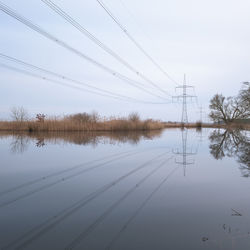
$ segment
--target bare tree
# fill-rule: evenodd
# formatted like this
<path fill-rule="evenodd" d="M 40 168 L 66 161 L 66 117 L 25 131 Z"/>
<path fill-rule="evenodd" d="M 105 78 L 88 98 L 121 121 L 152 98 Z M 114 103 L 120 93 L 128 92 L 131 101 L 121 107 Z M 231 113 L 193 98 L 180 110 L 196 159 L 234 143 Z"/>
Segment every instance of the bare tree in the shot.
<path fill-rule="evenodd" d="M 140 120 L 140 116 L 137 112 L 133 112 L 129 114 L 128 119 L 130 121 L 134 122 L 138 122 Z"/>
<path fill-rule="evenodd" d="M 14 154 L 21 154 L 27 150 L 28 149 L 29 141 L 30 141 L 28 137 L 24 135 L 20 134 L 21 135 L 16 135 L 13 139 L 13 140 L 10 145 L 11 149 L 11 152 Z"/>
<path fill-rule="evenodd" d="M 217 94 L 210 100 L 210 104 L 209 107 L 211 110 L 211 111 L 209 115 L 211 119 L 215 122 L 219 122 L 222 121 L 226 122 L 227 120 L 226 110 L 228 109 L 228 103 L 226 103 L 226 98 L 222 95 Z"/>
<path fill-rule="evenodd" d="M 226 123 L 232 122 L 236 120 L 245 119 L 249 118 L 250 116 L 250 87 L 248 82 L 247 87 L 241 89 L 240 93 L 235 97 L 229 97 L 227 98 L 222 95 L 217 94 L 210 100 L 210 104 L 209 106 L 211 110 L 210 114 L 209 115 L 211 119 L 215 122 L 220 122 L 222 121 Z"/>
<path fill-rule="evenodd" d="M 244 131 L 239 129 L 233 130 L 215 130 L 211 133 L 209 137 L 210 143 L 210 152 L 216 160 L 221 159 L 225 157 L 225 156 L 232 157 L 236 158 L 240 165 L 240 169 L 243 177 L 250 177 L 250 143 L 248 135 L 248 131 Z"/>
<path fill-rule="evenodd" d="M 11 109 L 11 118 L 15 121 L 21 122 L 29 120 L 28 119 L 28 114 L 27 110 L 26 110 L 22 107 L 14 107 L 12 108 Z"/>
<path fill-rule="evenodd" d="M 92 111 L 90 115 L 91 119 L 91 122 L 96 123 L 99 121 L 100 121 L 100 116 L 97 111 Z"/>
<path fill-rule="evenodd" d="M 40 113 L 36 115 L 37 122 L 44 123 L 46 115 L 41 113 Z"/>
<path fill-rule="evenodd" d="M 243 85 L 242 89 L 240 90 L 239 97 L 242 107 L 243 105 L 247 110 L 248 116 L 250 116 L 250 82 L 244 82 Z"/>

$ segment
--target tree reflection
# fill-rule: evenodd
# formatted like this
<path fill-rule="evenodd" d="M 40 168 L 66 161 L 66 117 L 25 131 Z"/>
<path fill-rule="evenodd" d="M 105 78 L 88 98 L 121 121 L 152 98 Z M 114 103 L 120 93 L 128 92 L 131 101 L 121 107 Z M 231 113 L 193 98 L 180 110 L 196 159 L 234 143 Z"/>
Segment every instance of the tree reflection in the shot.
<path fill-rule="evenodd" d="M 44 138 L 38 138 L 40 137 L 37 138 L 36 147 L 41 147 L 45 146 Z"/>
<path fill-rule="evenodd" d="M 16 133 L 4 132 L 0 133 L 0 138 L 8 136 L 14 137 L 10 145 L 12 153 L 22 153 L 27 150 L 29 142 L 34 142 L 35 146 L 40 148 L 46 146 L 46 144 L 65 144 L 90 145 L 95 147 L 99 144 L 119 144 L 128 143 L 134 145 L 138 144 L 142 140 L 151 140 L 155 138 L 160 136 L 162 132 L 161 130 L 154 130 L 150 131 L 116 132 L 53 132 L 45 133 L 47 132 L 30 133 L 26 132 L 22 133 Z"/>
<path fill-rule="evenodd" d="M 14 136 L 12 141 L 10 145 L 10 149 L 13 154 L 17 154 L 21 153 L 20 154 L 26 151 L 28 147 L 29 141 L 29 140 L 26 136 L 22 135 L 16 135 L 18 136 Z"/>
<path fill-rule="evenodd" d="M 216 159 L 221 159 L 226 156 L 231 157 L 235 157 L 240 164 L 240 169 L 242 173 L 242 176 L 246 177 L 250 177 L 250 148 L 249 131 L 239 130 L 241 129 L 231 130 L 222 130 L 218 129 L 213 131 L 209 137 L 210 141 L 210 152 L 214 157 Z"/>

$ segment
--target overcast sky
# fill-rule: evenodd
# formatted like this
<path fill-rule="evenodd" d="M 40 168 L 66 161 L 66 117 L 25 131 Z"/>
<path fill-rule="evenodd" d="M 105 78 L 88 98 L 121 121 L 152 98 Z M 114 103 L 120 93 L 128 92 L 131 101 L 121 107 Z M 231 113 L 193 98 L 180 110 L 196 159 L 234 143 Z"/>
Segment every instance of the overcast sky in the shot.
<path fill-rule="evenodd" d="M 182 84 L 184 72 L 187 77 L 187 84 L 195 86 L 195 91 L 189 88 L 188 93 L 192 95 L 197 94 L 198 98 L 198 105 L 194 101 L 188 105 L 188 114 L 191 121 L 199 117 L 198 106 L 202 105 L 207 112 L 210 98 L 216 93 L 222 93 L 227 96 L 236 95 L 241 86 L 241 82 L 250 80 L 250 0 L 212 0 L 208 1 L 200 0 L 157 0 L 153 1 L 141 0 L 103 0 L 104 2 L 135 39 L 146 51 L 177 83 Z M 118 100 L 93 94 L 42 80 L 3 68 L 1 64 L 5 64 L 24 69 L 18 65 L 0 58 L 0 77 L 1 82 L 0 101 L 0 118 L 8 118 L 11 106 L 23 106 L 32 114 L 39 113 L 63 115 L 68 113 L 97 111 L 102 115 L 114 115 L 123 116 L 132 111 L 137 111 L 144 117 L 150 117 L 165 120 L 180 120 L 181 114 L 181 102 L 172 104 L 144 104 Z M 163 100 L 146 93 L 122 81 L 32 30 L 11 17 L 0 11 L 0 52 L 35 65 L 109 91 L 150 102 L 164 102 Z M 91 33 L 149 79 L 172 95 L 181 95 L 181 89 L 175 89 L 176 85 L 157 69 L 134 45 L 95 0 L 59 0 L 52 0 Z M 17 12 L 76 49 L 103 64 L 147 86 L 148 91 L 171 100 L 171 97 L 151 88 L 149 84 L 114 59 L 63 19 L 40 0 L 1 0 Z"/>

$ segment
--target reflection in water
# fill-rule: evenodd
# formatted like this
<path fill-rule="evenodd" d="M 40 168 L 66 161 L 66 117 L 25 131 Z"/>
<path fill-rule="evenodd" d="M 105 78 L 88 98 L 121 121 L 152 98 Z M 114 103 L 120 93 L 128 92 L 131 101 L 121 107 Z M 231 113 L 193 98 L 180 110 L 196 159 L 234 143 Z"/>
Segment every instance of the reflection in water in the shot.
<path fill-rule="evenodd" d="M 206 238 L 214 247 L 218 247 L 220 250 L 222 247 L 223 246 L 227 246 L 228 249 L 232 249 L 236 250 L 236 241 L 239 240 L 245 240 L 250 238 L 250 232 L 245 230 L 241 230 L 240 228 L 232 226 L 227 224 L 223 224 L 222 226 L 222 230 L 224 233 L 221 238 L 216 240 L 214 239 L 209 239 L 205 237 L 202 238 Z"/>
<path fill-rule="evenodd" d="M 29 138 L 26 137 L 22 135 L 18 135 L 14 137 L 13 140 L 10 145 L 10 149 L 12 153 L 21 153 L 25 152 L 28 148 L 29 140 L 30 142 Z"/>
<path fill-rule="evenodd" d="M 219 130 L 214 130 L 211 134 L 209 138 L 210 140 L 210 152 L 214 157 L 216 159 L 221 159 L 226 156 L 231 157 L 236 157 L 238 161 L 240 164 L 240 168 L 243 177 L 249 177 L 250 175 L 250 150 L 249 131 L 243 131 L 238 129 L 234 130 L 223 130 L 217 129 Z"/>
<path fill-rule="evenodd" d="M 36 147 L 42 147 L 46 145 L 44 141 L 44 138 L 37 138 Z"/>
<path fill-rule="evenodd" d="M 67 249 L 72 249 L 79 245 L 88 235 L 90 233 L 111 213 L 112 213 L 114 209 L 115 209 L 131 194 L 139 187 L 149 178 L 158 170 L 166 164 L 172 157 L 170 157 L 170 158 L 163 161 L 155 168 L 148 174 L 142 178 L 141 178 L 139 182 L 138 182 L 121 197 L 117 200 L 103 213 L 91 224 L 72 240 L 66 248 Z M 105 249 L 111 249 L 116 240 L 116 236 L 111 242 Z M 159 159 L 159 156 L 155 157 Z M 118 238 L 121 235 L 119 234 Z M 173 169 L 176 170 L 177 168 Z"/>
<path fill-rule="evenodd" d="M 163 152 L 146 161 L 135 168 L 108 183 L 96 190 L 91 192 L 87 195 L 85 195 L 80 199 L 76 202 L 58 212 L 57 214 L 50 217 L 40 224 L 31 229 L 15 240 L 4 246 L 4 249 L 24 249 L 43 235 L 47 233 L 71 216 L 91 202 L 108 191 L 112 189 L 121 182 L 146 168 L 151 166 L 155 162 L 160 159 L 160 163 L 150 172 L 142 177 L 139 182 L 138 182 L 115 202 L 99 217 L 86 229 L 79 234 L 76 238 L 72 240 L 69 245 L 66 249 L 71 249 L 75 248 L 78 244 L 82 242 L 85 237 L 94 230 L 96 226 L 100 223 L 118 206 L 130 195 L 154 174 L 164 166 L 172 157 L 165 158 L 168 152 Z M 9 193 L 18 189 L 25 187 L 30 186 L 36 183 L 36 180 L 29 182 L 26 186 L 22 185 L 19 186 L 7 191 Z M 170 176 L 169 174 L 164 180 L 158 187 L 151 195 L 157 192 Z M 45 178 L 55 177 L 59 174 L 57 173 Z M 103 161 L 99 166 L 103 166 Z M 44 180 L 46 179 L 42 178 L 38 181 Z M 4 204 L 4 206 L 11 204 L 9 202 L 8 204 Z M 64 177 L 64 181 L 68 178 Z M 0 208 L 3 208 L 2 203 Z M 90 168 L 86 168 L 84 172 L 88 169 Z M 14 202 L 18 200 L 15 198 Z M 70 178 L 73 176 L 71 174 Z M 24 198 L 23 196 L 20 198 Z"/>
<path fill-rule="evenodd" d="M 141 211 L 147 204 L 157 192 L 165 183 L 175 172 L 178 168 L 175 168 L 165 177 L 153 191 L 149 193 L 149 194 L 146 198 L 140 205 L 133 213 L 128 219 L 118 232 L 115 235 L 108 244 L 105 248 L 105 250 L 108 250 L 112 248 L 124 232 L 128 227 L 130 223 L 134 220 Z"/>
<path fill-rule="evenodd" d="M 21 153 L 25 152 L 28 148 L 30 141 L 35 141 L 35 145 L 38 147 L 44 147 L 48 143 L 56 144 L 65 143 L 63 144 L 71 143 L 79 145 L 91 145 L 94 147 L 100 144 L 111 144 L 128 143 L 134 145 L 138 144 L 142 140 L 146 139 L 151 140 L 157 137 L 160 137 L 162 132 L 161 130 L 154 130 L 150 131 L 146 131 L 126 132 L 53 132 L 45 133 L 47 132 L 37 133 L 17 133 L 1 132 L 0 137 L 12 136 L 13 140 L 10 145 L 12 153 Z"/>
<path fill-rule="evenodd" d="M 74 166 L 68 167 L 57 172 L 54 172 L 50 174 L 31 180 L 26 183 L 22 183 L 22 184 L 0 192 L 0 197 L 11 193 L 17 191 L 19 191 L 28 187 L 32 189 L 20 195 L 0 203 L 0 208 L 5 207 L 31 196 L 36 195 L 41 192 L 47 190 L 56 186 L 59 184 L 64 183 L 82 175 L 88 172 L 104 167 L 113 162 L 116 162 L 125 158 L 145 152 L 144 151 L 140 152 L 134 150 L 130 150 L 132 151 L 128 151 L 104 157 L 80 164 Z M 32 186 L 46 182 L 51 179 L 52 179 L 49 183 L 45 183 L 37 188 Z M 158 155 L 156 158 L 148 162 L 146 165 L 159 158 L 160 158 Z M 153 151 L 155 149 L 149 149 L 149 151 Z M 167 153 L 165 153 L 161 155 L 163 156 Z M 59 178 L 54 180 L 54 178 Z M 142 166 L 145 167 L 145 164 Z"/>
<path fill-rule="evenodd" d="M 184 179 L 180 170 L 190 164 L 194 163 L 193 156 L 198 151 L 197 136 L 189 130 L 166 130 L 164 140 L 156 140 L 146 145 L 138 142 L 146 138 L 150 139 L 160 135 L 159 131 L 136 133 L 58 133 L 40 134 L 30 133 L 19 135 L 11 135 L 10 140 L 18 152 L 22 152 L 29 147 L 43 147 L 50 143 L 68 143 L 67 147 L 58 147 L 59 153 L 68 154 L 61 158 L 52 150 L 38 150 L 34 157 L 35 161 L 28 161 L 32 154 L 27 153 L 19 157 L 8 155 L 11 167 L 12 159 L 17 159 L 18 172 L 23 167 L 22 175 L 16 174 L 12 167 L 2 169 L 3 173 L 9 173 L 2 184 L 0 192 L 0 230 L 5 237 L 0 237 L 0 249 L 23 249 L 27 250 L 62 249 L 159 249 L 220 249 L 224 250 L 235 249 L 246 249 L 250 239 L 249 226 L 244 224 L 250 216 L 248 212 L 249 203 L 244 193 L 249 184 L 241 178 L 236 178 L 232 186 L 232 178 L 221 178 L 227 194 L 221 193 L 224 189 L 215 191 L 221 183 L 216 181 L 213 174 L 217 171 L 215 161 L 208 152 L 202 159 L 195 162 L 200 166 L 199 171 L 190 170 L 188 177 Z M 233 156 L 237 155 L 239 162 L 246 162 L 247 152 L 241 140 L 246 138 L 242 131 L 220 131 L 215 130 L 210 137 L 210 149 L 219 160 L 226 155 Z M 100 143 L 138 143 L 137 147 L 112 147 L 112 152 L 101 146 L 97 155 L 92 147 L 84 147 L 79 152 L 73 144 L 88 145 L 96 145 Z M 27 167 L 27 161 L 31 165 L 40 159 L 42 160 L 40 167 Z M 51 167 L 50 160 L 55 158 L 59 167 Z M 229 144 L 234 142 L 237 146 L 237 150 Z M 69 162 L 63 162 L 67 157 L 71 158 Z M 78 152 L 80 157 L 73 159 Z M 225 171 L 232 171 L 228 166 Z M 11 145 L 4 143 L 5 148 Z M 204 160 L 209 163 L 203 165 Z M 233 248 L 234 243 L 238 248 Z"/>
<path fill-rule="evenodd" d="M 181 130 L 182 138 L 182 150 L 176 149 L 173 150 L 173 153 L 182 157 L 182 159 L 180 160 L 175 159 L 176 164 L 184 165 L 183 166 L 184 177 L 185 175 L 186 177 L 186 169 L 187 165 L 192 165 L 194 164 L 194 160 L 193 159 L 191 160 L 187 158 L 192 155 L 196 155 L 198 150 L 194 151 L 191 149 L 187 148 L 187 139 L 188 131 L 187 129 L 183 129 Z"/>

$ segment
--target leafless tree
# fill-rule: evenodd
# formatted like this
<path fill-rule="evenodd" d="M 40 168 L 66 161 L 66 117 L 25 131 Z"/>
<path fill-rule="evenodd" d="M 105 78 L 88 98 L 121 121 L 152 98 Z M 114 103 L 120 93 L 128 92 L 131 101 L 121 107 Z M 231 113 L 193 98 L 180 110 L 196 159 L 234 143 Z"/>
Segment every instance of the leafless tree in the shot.
<path fill-rule="evenodd" d="M 10 145 L 11 149 L 11 152 L 14 154 L 21 154 L 25 152 L 28 148 L 29 142 L 30 141 L 28 137 L 24 135 L 20 134 L 15 136 L 14 135 L 13 140 Z"/>
<path fill-rule="evenodd" d="M 39 114 L 36 115 L 37 122 L 43 123 L 45 120 L 46 115 L 44 114 L 39 113 Z"/>
<path fill-rule="evenodd" d="M 15 121 L 21 122 L 29 120 L 28 119 L 28 114 L 27 110 L 26 110 L 22 107 L 14 107 L 12 108 L 11 109 L 11 118 Z"/>
<path fill-rule="evenodd" d="M 92 111 L 90 115 L 91 117 L 91 122 L 96 123 L 100 120 L 100 116 L 97 111 Z"/>
<path fill-rule="evenodd" d="M 243 85 L 242 89 L 240 90 L 239 97 L 242 107 L 243 105 L 247 110 L 248 116 L 250 116 L 250 82 L 244 82 Z"/>
<path fill-rule="evenodd" d="M 231 157 L 235 157 L 240 165 L 240 169 L 242 173 L 242 176 L 246 177 L 250 177 L 250 148 L 249 131 L 243 131 L 239 129 L 231 130 L 222 130 L 218 129 L 220 130 L 215 130 L 211 133 L 209 137 L 210 141 L 210 152 L 216 160 L 221 159 L 226 156 Z"/>
<path fill-rule="evenodd" d="M 138 122 L 140 120 L 140 116 L 137 112 L 133 112 L 131 113 L 130 113 L 128 117 L 129 121 L 136 122 Z"/>
<path fill-rule="evenodd" d="M 222 121 L 226 123 L 233 122 L 236 120 L 244 119 L 248 119 L 250 116 L 250 88 L 249 83 L 247 84 L 245 83 L 246 87 L 242 88 L 239 93 L 236 97 L 229 97 L 227 98 L 220 94 L 216 94 L 210 101 L 210 106 L 211 111 L 209 115 L 211 119 L 215 122 L 222 122 Z"/>

